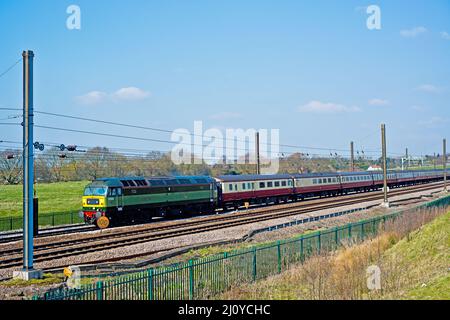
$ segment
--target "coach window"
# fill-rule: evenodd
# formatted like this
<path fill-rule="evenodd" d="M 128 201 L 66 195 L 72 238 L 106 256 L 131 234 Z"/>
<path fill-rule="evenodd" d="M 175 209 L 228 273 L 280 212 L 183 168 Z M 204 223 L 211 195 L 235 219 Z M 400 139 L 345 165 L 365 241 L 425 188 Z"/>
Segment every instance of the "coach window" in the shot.
<path fill-rule="evenodd" d="M 228 184 L 229 191 L 232 191 L 233 190 L 232 185 L 233 184 Z"/>
<path fill-rule="evenodd" d="M 274 182 L 270 181 L 267 183 L 267 187 L 269 188 L 273 187 L 273 183 Z"/>
<path fill-rule="evenodd" d="M 275 187 L 279 187 L 280 185 L 280 181 L 275 181 Z"/>
<path fill-rule="evenodd" d="M 242 189 L 245 190 L 246 188 L 246 184 L 244 183 L 242 183 Z"/>
<path fill-rule="evenodd" d="M 317 179 L 313 179 L 313 184 L 317 184 Z"/>
<path fill-rule="evenodd" d="M 235 184 L 234 187 L 235 187 L 235 191 L 239 190 L 238 189 L 237 184 Z"/>

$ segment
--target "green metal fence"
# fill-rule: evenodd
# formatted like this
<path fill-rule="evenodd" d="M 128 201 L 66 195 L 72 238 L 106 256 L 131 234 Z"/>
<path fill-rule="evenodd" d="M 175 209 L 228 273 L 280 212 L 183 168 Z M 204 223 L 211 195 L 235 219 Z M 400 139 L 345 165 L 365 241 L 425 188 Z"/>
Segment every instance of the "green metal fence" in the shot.
<path fill-rule="evenodd" d="M 40 214 L 38 218 L 39 226 L 43 227 L 50 226 L 57 226 L 61 225 L 70 224 L 82 223 L 83 219 L 79 217 L 78 212 L 59 212 L 55 213 L 45 214 Z M 21 216 L 19 217 L 4 217 L 0 218 L 0 232 L 7 231 L 13 231 L 22 229 L 23 225 L 23 217 Z"/>
<path fill-rule="evenodd" d="M 262 246 L 255 246 L 249 249 L 223 253 L 204 258 L 162 267 L 153 268 L 137 273 L 112 278 L 83 286 L 79 289 L 70 289 L 66 288 L 49 291 L 42 296 L 34 299 L 55 300 L 115 300 L 119 299 L 136 300 L 157 300 L 206 299 L 211 298 L 234 286 L 252 282 L 287 270 L 294 264 L 301 263 L 311 255 L 336 249 L 346 241 L 361 240 L 377 234 L 384 222 L 395 218 L 404 213 L 403 211 L 370 219 L 301 236 L 297 238 L 278 242 Z M 431 207 L 446 206 L 450 204 L 450 196 L 424 204 L 418 207 Z"/>

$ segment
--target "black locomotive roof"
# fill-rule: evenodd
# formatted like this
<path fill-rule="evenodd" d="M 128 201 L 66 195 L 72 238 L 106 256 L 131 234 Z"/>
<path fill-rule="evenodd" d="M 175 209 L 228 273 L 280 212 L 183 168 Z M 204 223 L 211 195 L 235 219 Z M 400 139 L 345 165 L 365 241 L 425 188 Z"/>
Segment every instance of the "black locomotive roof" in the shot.
<path fill-rule="evenodd" d="M 128 176 L 124 177 L 120 177 L 102 178 L 95 180 L 101 182 L 108 186 L 123 186 L 124 182 L 121 181 L 133 181 L 132 188 L 136 181 L 145 181 L 139 186 L 144 186 L 147 184 L 151 186 L 163 186 L 182 185 L 186 185 L 190 184 L 194 185 L 199 184 L 210 184 L 215 182 L 215 180 L 208 176 L 171 176 L 149 177 L 139 177 Z"/>

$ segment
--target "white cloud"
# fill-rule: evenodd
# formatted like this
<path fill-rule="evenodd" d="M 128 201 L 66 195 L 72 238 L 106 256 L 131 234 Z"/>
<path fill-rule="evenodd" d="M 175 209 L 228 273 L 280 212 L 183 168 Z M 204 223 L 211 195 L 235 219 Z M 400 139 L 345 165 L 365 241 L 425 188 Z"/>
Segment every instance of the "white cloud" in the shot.
<path fill-rule="evenodd" d="M 125 87 L 118 90 L 112 94 L 112 99 L 131 101 L 142 100 L 150 96 L 150 92 L 141 89 L 136 87 Z"/>
<path fill-rule="evenodd" d="M 106 100 L 108 96 L 105 92 L 97 91 L 92 91 L 84 95 L 80 96 L 76 98 L 81 104 L 90 105 L 98 104 Z"/>
<path fill-rule="evenodd" d="M 450 40 L 450 34 L 447 32 L 443 31 L 442 33 L 441 31 L 441 37 L 446 40 Z"/>
<path fill-rule="evenodd" d="M 428 84 L 424 84 L 417 87 L 417 90 L 430 93 L 437 93 L 441 92 L 441 88 L 438 87 L 434 85 Z"/>
<path fill-rule="evenodd" d="M 420 125 L 430 127 L 434 127 L 442 125 L 449 123 L 449 119 L 447 118 L 434 116 L 434 117 L 431 118 L 427 120 L 421 121 L 419 123 Z"/>
<path fill-rule="evenodd" d="M 422 106 L 417 105 L 413 105 L 412 107 L 411 105 L 411 109 L 415 111 L 424 111 L 426 108 Z"/>
<path fill-rule="evenodd" d="M 214 120 L 218 120 L 235 119 L 240 118 L 243 116 L 239 113 L 231 112 L 220 112 L 222 113 L 215 114 L 209 117 Z"/>
<path fill-rule="evenodd" d="M 368 101 L 369 105 L 376 106 L 386 106 L 390 104 L 391 103 L 387 100 L 375 98 Z"/>
<path fill-rule="evenodd" d="M 353 9 L 357 12 L 366 12 L 367 8 L 367 6 L 357 6 Z"/>
<path fill-rule="evenodd" d="M 347 106 L 340 104 L 332 103 L 330 102 L 326 103 L 319 101 L 311 101 L 306 104 L 297 108 L 299 112 L 322 113 L 332 113 L 353 112 L 357 112 L 361 109 L 355 106 Z"/>
<path fill-rule="evenodd" d="M 411 38 L 415 37 L 426 32 L 427 30 L 425 27 L 421 26 L 419 27 L 415 27 L 411 29 L 407 29 L 403 30 L 400 31 L 400 35 L 404 37 Z"/>
<path fill-rule="evenodd" d="M 103 103 L 107 101 L 119 102 L 120 101 L 137 101 L 142 100 L 150 96 L 150 92 L 141 89 L 136 87 L 125 87 L 119 89 L 113 93 L 109 94 L 105 92 L 99 91 L 92 91 L 84 95 L 76 97 L 76 100 L 80 103 L 86 105 L 95 105 Z"/>

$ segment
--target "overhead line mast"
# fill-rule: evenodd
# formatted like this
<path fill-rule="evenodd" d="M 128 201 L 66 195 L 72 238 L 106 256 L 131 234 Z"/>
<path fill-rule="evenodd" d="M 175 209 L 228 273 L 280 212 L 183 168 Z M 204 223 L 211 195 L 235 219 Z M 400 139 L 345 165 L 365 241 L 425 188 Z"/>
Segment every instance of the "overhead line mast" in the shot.
<path fill-rule="evenodd" d="M 387 166 L 386 145 L 386 131 L 385 124 L 381 124 L 381 128 L 382 148 L 382 154 L 383 174 L 383 185 L 384 197 L 384 201 L 382 205 L 389 208 L 389 204 L 387 190 L 388 186 L 387 181 Z"/>
<path fill-rule="evenodd" d="M 13 271 L 13 277 L 28 280 L 42 277 L 42 272 L 33 268 L 34 230 L 33 226 L 34 222 L 34 156 L 33 133 L 33 61 L 34 55 L 33 51 L 29 50 L 22 53 L 23 59 L 23 269 L 18 271 Z"/>

